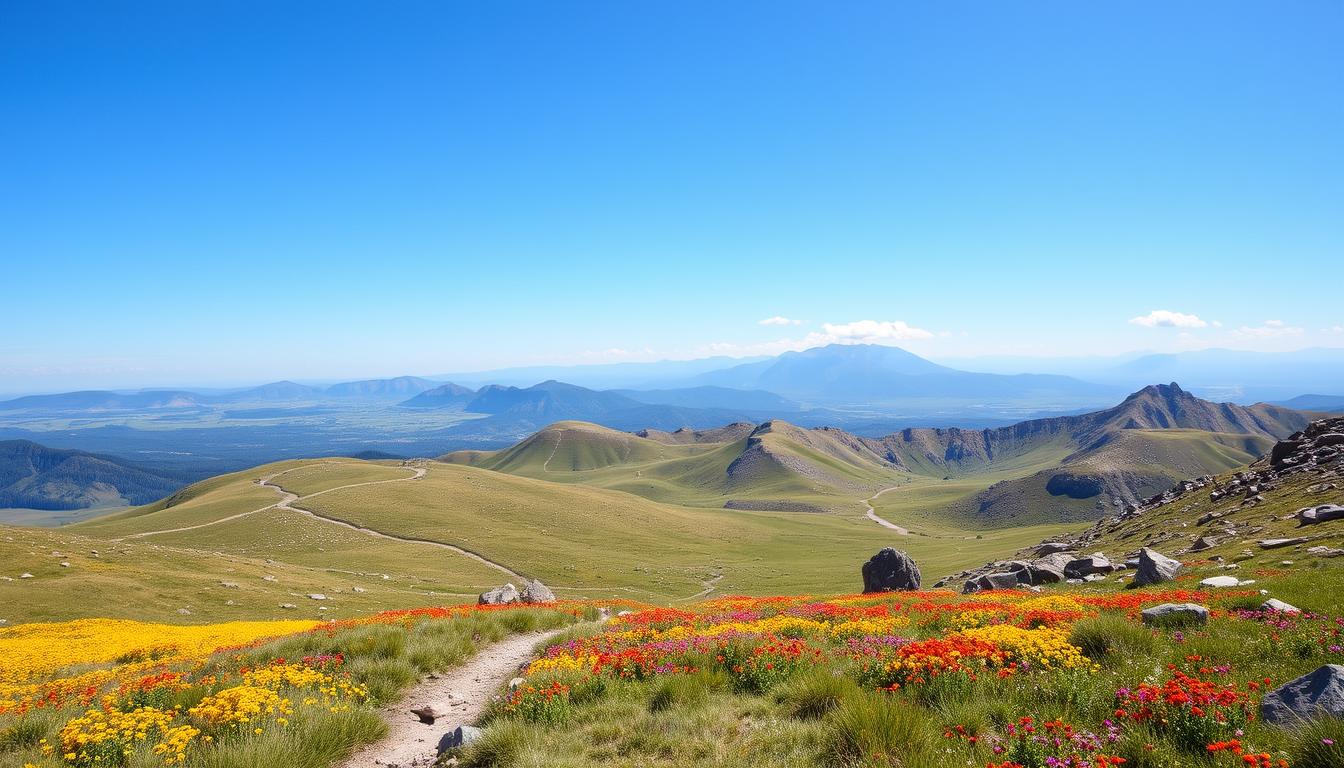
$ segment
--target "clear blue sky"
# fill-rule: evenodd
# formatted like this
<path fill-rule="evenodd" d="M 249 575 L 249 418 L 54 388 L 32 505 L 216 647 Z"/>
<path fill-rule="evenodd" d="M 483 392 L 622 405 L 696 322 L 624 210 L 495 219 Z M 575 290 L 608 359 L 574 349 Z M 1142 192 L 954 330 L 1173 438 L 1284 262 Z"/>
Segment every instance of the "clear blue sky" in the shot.
<path fill-rule="evenodd" d="M 443 372 L 517 364 L 751 354 L 831 340 L 884 340 L 933 357 L 997 354 L 1061 355 L 1224 346 L 1270 349 L 1344 345 L 1340 302 L 1344 257 L 1344 3 L 1330 2 L 649 3 L 645 2 L 11 2 L 0 3 L 0 232 L 6 331 L 0 337 L 0 391 Z"/>

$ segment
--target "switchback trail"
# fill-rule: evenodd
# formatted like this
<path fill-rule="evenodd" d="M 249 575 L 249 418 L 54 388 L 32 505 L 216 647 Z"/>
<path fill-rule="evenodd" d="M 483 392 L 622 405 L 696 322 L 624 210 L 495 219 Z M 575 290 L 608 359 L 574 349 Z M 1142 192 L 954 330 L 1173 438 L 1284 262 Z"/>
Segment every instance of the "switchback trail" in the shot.
<path fill-rule="evenodd" d="M 427 469 L 422 466 L 399 468 L 413 470 L 411 475 L 394 479 L 347 484 L 300 496 L 272 481 L 284 474 L 315 465 L 303 465 L 257 479 L 257 484 L 277 491 L 282 497 L 280 501 L 260 508 L 232 515 L 196 525 L 131 534 L 125 538 L 136 538 L 195 530 L 238 519 L 273 509 L 295 512 L 329 524 L 336 525 L 374 537 L 404 543 L 437 547 L 471 559 L 520 581 L 527 581 L 526 577 L 502 564 L 464 548 L 438 541 L 390 534 L 337 518 L 324 515 L 293 505 L 297 503 L 339 490 L 356 487 L 417 480 L 425 476 Z"/>
<path fill-rule="evenodd" d="M 397 703 L 385 708 L 381 714 L 389 729 L 387 735 L 378 742 L 364 747 L 340 764 L 339 768 L 425 768 L 435 765 L 439 740 L 460 725 L 470 725 L 478 719 L 493 696 L 519 673 L 521 666 L 532 659 L 534 647 L 570 629 L 566 627 L 555 631 L 513 635 L 486 647 L 461 666 L 428 678 L 411 687 Z M 409 710 L 421 707 L 431 707 L 444 714 L 431 725 L 423 723 Z"/>
<path fill-rule="evenodd" d="M 873 502 L 879 497 L 887 492 L 896 490 L 901 486 L 892 486 L 884 489 L 878 492 L 863 502 L 867 509 L 866 516 L 878 524 L 894 531 L 900 535 L 906 536 L 910 535 L 910 531 L 903 527 L 890 522 L 877 515 L 873 506 Z"/>

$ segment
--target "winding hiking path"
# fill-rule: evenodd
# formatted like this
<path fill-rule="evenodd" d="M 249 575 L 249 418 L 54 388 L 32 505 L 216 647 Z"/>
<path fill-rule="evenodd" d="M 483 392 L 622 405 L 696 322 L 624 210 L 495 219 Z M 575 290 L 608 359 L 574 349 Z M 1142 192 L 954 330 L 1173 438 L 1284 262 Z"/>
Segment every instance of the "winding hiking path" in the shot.
<path fill-rule="evenodd" d="M 428 678 L 411 687 L 397 703 L 385 708 L 381 714 L 389 729 L 387 735 L 378 742 L 364 747 L 340 764 L 339 768 L 421 768 L 435 765 L 439 740 L 458 726 L 471 724 L 481 716 L 492 697 L 519 673 L 521 666 L 532 659 L 535 646 L 566 631 L 567 627 L 549 632 L 512 635 L 486 647 L 461 666 Z M 431 725 L 423 723 L 409 710 L 427 706 L 445 714 Z"/>
<path fill-rule="evenodd" d="M 881 490 L 863 502 L 867 509 L 865 516 L 880 525 L 896 532 L 897 534 L 905 536 L 912 535 L 909 530 L 901 526 L 895 524 L 877 515 L 873 506 L 873 503 L 877 498 L 890 491 L 896 490 L 901 486 L 893 486 Z"/>
<path fill-rule="evenodd" d="M 411 469 L 412 475 L 391 479 L 347 484 L 300 496 L 286 489 L 274 481 L 279 477 L 287 473 L 314 466 L 310 464 L 267 475 L 257 480 L 258 485 L 274 489 L 283 497 L 278 502 L 256 509 L 228 516 L 196 525 L 131 534 L 124 538 L 137 538 L 195 530 L 238 519 L 274 509 L 298 513 L 319 521 L 353 530 L 369 536 L 397 542 L 437 547 L 471 559 L 517 580 L 526 581 L 526 577 L 502 564 L 464 548 L 442 542 L 387 533 L 334 517 L 324 515 L 293 505 L 299 502 L 340 490 L 356 487 L 417 480 L 428 474 L 424 466 L 402 467 L 397 469 Z"/>

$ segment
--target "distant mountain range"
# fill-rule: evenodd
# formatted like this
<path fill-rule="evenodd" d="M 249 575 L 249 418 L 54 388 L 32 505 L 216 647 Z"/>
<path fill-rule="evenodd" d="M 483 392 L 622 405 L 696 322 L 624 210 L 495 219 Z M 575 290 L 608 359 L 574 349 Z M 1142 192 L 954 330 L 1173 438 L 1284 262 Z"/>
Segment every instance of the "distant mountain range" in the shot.
<path fill-rule="evenodd" d="M 448 454 L 443 460 L 554 481 L 573 473 L 577 482 L 596 482 L 659 500 L 673 494 L 746 509 L 823 510 L 840 498 L 897 486 L 911 474 L 934 478 L 1008 472 L 1007 478 L 954 506 L 952 512 L 990 525 L 1089 519 L 1165 488 L 1176 479 L 1239 467 L 1309 421 L 1303 413 L 1271 405 L 1244 406 L 1204 401 L 1174 384 L 1147 386 L 1111 408 L 1086 414 L 1025 421 L 1009 427 L 978 430 L 924 428 L 904 430 L 878 438 L 867 438 L 832 428 L 807 429 L 775 418 L 759 424 L 736 423 L 714 429 L 665 431 L 646 428 L 634 435 L 575 420 L 551 424 L 512 447 L 498 452 L 467 451 Z"/>
<path fill-rule="evenodd" d="M 56 450 L 25 440 L 0 441 L 0 508 L 13 507 L 49 510 L 70 510 L 96 506 L 135 505 L 148 503 L 171 493 L 183 484 L 180 480 L 157 475 L 116 458 L 72 450 Z"/>

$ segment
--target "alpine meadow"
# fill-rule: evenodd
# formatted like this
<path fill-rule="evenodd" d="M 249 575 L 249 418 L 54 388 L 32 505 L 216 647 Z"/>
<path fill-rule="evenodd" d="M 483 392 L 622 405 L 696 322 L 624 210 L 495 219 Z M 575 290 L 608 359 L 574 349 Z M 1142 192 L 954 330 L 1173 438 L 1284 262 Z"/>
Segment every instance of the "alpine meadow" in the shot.
<path fill-rule="evenodd" d="M 0 5 L 0 246 L 7 325 L 0 335 L 0 768 L 1344 768 L 1344 76 L 1344 6 L 1121 3 L 559 3 L 13 2 Z"/>

